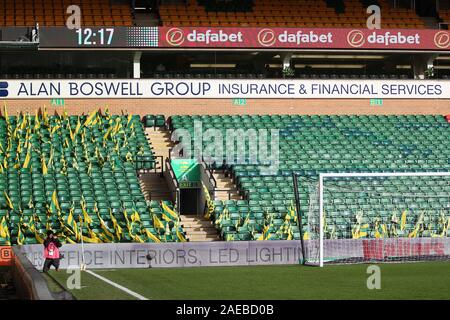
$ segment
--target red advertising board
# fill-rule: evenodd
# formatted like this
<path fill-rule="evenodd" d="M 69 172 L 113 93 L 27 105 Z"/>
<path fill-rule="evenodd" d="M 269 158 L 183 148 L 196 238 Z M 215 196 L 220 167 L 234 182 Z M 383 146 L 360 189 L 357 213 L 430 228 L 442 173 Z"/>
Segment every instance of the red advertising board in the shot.
<path fill-rule="evenodd" d="M 0 266 L 11 266 L 13 263 L 13 255 L 12 248 L 9 246 L 0 246 Z"/>
<path fill-rule="evenodd" d="M 381 260 L 386 258 L 399 257 L 429 256 L 441 256 L 445 255 L 445 243 L 438 238 L 437 238 L 432 241 L 420 243 L 411 241 L 411 239 L 407 238 L 405 239 L 392 239 L 396 241 L 384 241 L 384 239 L 377 239 L 363 240 L 363 254 L 365 259 L 374 259 Z"/>
<path fill-rule="evenodd" d="M 159 47 L 172 48 L 251 48 L 266 49 L 275 48 L 310 49 L 367 49 L 402 50 L 450 50 L 450 31 L 444 30 L 387 29 L 374 30 L 362 29 L 306 28 L 269 28 L 201 27 L 159 27 Z"/>

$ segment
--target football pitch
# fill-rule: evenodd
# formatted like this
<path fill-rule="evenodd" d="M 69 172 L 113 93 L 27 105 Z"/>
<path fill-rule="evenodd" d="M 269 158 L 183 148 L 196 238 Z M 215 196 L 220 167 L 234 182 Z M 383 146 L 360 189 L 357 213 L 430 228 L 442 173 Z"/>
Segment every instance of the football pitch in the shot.
<path fill-rule="evenodd" d="M 274 300 L 303 299 L 450 299 L 450 262 L 426 262 L 427 263 L 380 264 L 381 276 L 381 289 L 367 289 L 367 280 L 370 275 L 366 272 L 369 265 L 337 265 L 320 268 L 297 265 L 281 266 L 233 267 L 169 268 L 137 269 L 92 269 L 95 274 L 151 300 L 198 300 L 213 299 L 217 300 L 256 299 Z M 96 277 L 88 272 L 81 272 L 81 288 L 69 290 L 76 299 L 85 300 L 122 299 L 120 300 L 136 299 L 135 297 Z M 67 289 L 67 280 L 71 275 L 64 270 L 50 272 L 51 277 Z"/>

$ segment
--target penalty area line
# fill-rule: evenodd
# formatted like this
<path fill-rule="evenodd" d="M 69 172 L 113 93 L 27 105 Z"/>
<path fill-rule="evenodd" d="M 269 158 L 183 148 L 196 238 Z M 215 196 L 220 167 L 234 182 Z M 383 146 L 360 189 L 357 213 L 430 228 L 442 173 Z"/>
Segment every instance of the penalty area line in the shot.
<path fill-rule="evenodd" d="M 109 284 L 118 289 L 123 291 L 132 296 L 140 300 L 149 300 L 149 299 L 131 290 L 112 281 L 104 277 L 97 274 L 90 270 L 85 270 L 86 272 L 99 279 Z"/>

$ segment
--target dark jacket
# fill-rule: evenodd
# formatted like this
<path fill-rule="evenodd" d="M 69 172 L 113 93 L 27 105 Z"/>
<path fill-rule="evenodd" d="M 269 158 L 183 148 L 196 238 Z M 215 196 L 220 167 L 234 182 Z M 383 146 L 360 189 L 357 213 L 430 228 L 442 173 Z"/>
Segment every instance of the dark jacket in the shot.
<path fill-rule="evenodd" d="M 47 248 L 50 243 L 53 242 L 58 248 L 62 246 L 62 245 L 59 240 L 60 239 L 51 238 L 47 237 L 44 241 L 44 247 Z"/>

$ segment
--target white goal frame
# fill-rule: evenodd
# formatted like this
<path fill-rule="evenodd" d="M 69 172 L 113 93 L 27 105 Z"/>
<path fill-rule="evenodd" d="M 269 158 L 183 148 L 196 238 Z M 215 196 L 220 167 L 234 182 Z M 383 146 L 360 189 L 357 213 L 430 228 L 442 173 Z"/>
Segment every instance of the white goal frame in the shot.
<path fill-rule="evenodd" d="M 324 232 L 323 228 L 324 226 L 323 215 L 324 211 L 323 208 L 324 202 L 323 196 L 324 180 L 328 178 L 335 178 L 358 177 L 410 177 L 415 176 L 428 177 L 435 176 L 448 177 L 450 176 L 450 172 L 385 172 L 378 173 L 320 173 L 319 176 L 319 268 L 324 266 L 323 246 L 324 242 Z"/>

